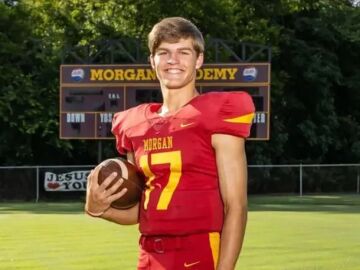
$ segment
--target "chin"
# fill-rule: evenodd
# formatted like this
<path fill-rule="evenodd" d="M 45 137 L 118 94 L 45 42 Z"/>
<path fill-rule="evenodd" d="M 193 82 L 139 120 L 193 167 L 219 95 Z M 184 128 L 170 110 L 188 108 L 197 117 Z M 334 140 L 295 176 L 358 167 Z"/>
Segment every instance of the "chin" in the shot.
<path fill-rule="evenodd" d="M 185 85 L 165 85 L 167 89 L 171 90 L 175 90 L 183 88 Z"/>
<path fill-rule="evenodd" d="M 166 88 L 170 90 L 174 90 L 185 87 L 186 85 L 186 83 L 181 83 L 177 82 L 179 83 L 171 82 L 164 82 L 163 84 Z"/>
<path fill-rule="evenodd" d="M 192 80 L 188 79 L 190 80 L 162 80 L 162 85 L 168 89 L 174 90 L 178 89 L 183 88 L 192 83 Z"/>

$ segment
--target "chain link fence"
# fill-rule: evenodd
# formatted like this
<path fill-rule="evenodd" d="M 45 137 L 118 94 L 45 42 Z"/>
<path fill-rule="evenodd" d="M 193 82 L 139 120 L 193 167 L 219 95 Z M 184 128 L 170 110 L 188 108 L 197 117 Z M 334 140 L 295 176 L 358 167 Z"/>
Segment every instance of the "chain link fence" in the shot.
<path fill-rule="evenodd" d="M 248 188 L 249 194 L 293 194 L 299 196 L 308 194 L 359 193 L 360 185 L 360 164 L 289 164 L 287 165 L 249 165 L 248 172 Z M 0 167 L 0 201 L 70 201 L 85 201 L 85 196 L 87 175 L 95 165 L 80 165 L 78 166 L 34 166 Z"/>
<path fill-rule="evenodd" d="M 289 164 L 285 165 L 249 165 L 248 182 L 250 194 L 296 194 L 300 196 L 307 194 L 351 193 L 359 193 L 360 185 L 360 164 Z"/>

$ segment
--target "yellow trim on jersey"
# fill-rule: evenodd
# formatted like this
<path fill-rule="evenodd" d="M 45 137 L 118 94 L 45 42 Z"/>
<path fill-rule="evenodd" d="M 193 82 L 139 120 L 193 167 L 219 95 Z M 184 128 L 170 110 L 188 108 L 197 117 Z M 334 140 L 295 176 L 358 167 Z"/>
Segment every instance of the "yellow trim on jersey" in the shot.
<path fill-rule="evenodd" d="M 250 124 L 252 121 L 254 117 L 254 113 L 249 113 L 251 114 L 248 114 L 241 116 L 233 118 L 225 119 L 224 120 L 224 121 L 232 123 L 241 123 Z"/>
<path fill-rule="evenodd" d="M 220 243 L 220 234 L 217 232 L 211 232 L 213 233 L 209 233 L 209 237 L 210 247 L 211 248 L 214 265 L 214 268 L 215 270 L 218 262 L 219 251 Z"/>
<path fill-rule="evenodd" d="M 148 187 L 145 191 L 145 198 L 144 205 L 144 209 L 148 209 L 147 208 L 149 201 L 149 195 L 151 191 L 155 188 L 154 185 L 151 185 L 152 182 L 155 178 L 155 176 L 150 169 L 149 165 L 148 164 L 148 155 L 144 155 L 140 157 L 140 166 L 143 170 L 144 174 L 148 179 L 146 183 L 147 187 Z"/>

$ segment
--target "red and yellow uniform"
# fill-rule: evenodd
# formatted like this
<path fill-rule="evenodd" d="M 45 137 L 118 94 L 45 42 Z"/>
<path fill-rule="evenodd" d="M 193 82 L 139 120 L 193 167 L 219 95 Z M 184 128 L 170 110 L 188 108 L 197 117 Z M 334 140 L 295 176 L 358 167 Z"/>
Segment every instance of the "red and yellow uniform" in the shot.
<path fill-rule="evenodd" d="M 144 104 L 116 114 L 113 121 L 113 132 L 116 137 L 116 145 L 119 153 L 134 152 L 137 166 L 141 169 L 147 178 L 146 188 L 141 202 L 139 224 L 142 237 L 172 236 L 207 235 L 212 257 L 216 256 L 214 249 L 218 241 L 214 235 L 219 235 L 223 224 L 223 205 L 220 193 L 215 154 L 211 141 L 212 134 L 220 133 L 243 137 L 248 137 L 254 113 L 254 106 L 251 98 L 246 92 L 233 92 L 223 93 L 211 92 L 194 98 L 175 113 L 162 117 L 157 114 L 162 104 Z M 189 268 L 193 269 L 206 269 L 204 268 Z"/>

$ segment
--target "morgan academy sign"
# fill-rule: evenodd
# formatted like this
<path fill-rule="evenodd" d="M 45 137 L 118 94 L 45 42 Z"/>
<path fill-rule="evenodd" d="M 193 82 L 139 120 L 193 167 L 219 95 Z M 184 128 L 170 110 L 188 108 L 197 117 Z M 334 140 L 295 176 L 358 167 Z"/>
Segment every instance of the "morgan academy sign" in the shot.
<path fill-rule="evenodd" d="M 77 67 L 64 65 L 62 67 L 61 75 L 62 83 L 75 83 L 79 85 L 83 84 L 104 83 L 157 83 L 157 78 L 155 72 L 150 65 L 78 65 Z M 196 79 L 197 83 L 213 82 L 244 83 L 252 82 L 263 83 L 268 83 L 270 74 L 268 64 L 238 63 L 231 64 L 206 64 L 197 70 L 197 75 Z"/>
<path fill-rule="evenodd" d="M 136 69 L 132 68 L 126 69 L 107 69 L 92 68 L 90 71 L 90 81 L 153 81 L 157 80 L 156 75 L 154 70 L 150 68 L 140 68 Z M 236 79 L 235 75 L 238 71 L 238 68 L 226 68 L 205 68 L 197 70 L 197 80 L 217 80 L 232 81 Z"/>

